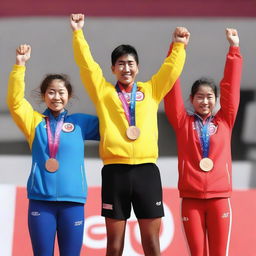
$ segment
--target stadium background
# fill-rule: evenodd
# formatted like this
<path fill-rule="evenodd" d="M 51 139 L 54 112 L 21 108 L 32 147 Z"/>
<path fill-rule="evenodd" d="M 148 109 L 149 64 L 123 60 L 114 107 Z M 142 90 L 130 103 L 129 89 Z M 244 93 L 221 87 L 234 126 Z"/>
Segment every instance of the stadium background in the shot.
<path fill-rule="evenodd" d="M 184 99 L 188 99 L 189 89 L 194 80 L 203 75 L 209 76 L 219 82 L 222 76 L 228 44 L 226 41 L 224 31 L 226 27 L 236 27 L 239 32 L 241 49 L 244 59 L 244 65 L 241 89 L 241 102 L 232 140 L 233 161 L 233 183 L 235 192 L 233 198 L 233 227 L 230 256 L 256 256 L 255 188 L 256 184 L 256 138 L 255 134 L 256 114 L 255 82 L 256 52 L 256 0 L 228 0 L 224 1 L 182 0 L 178 1 L 164 0 L 137 0 L 123 1 L 111 0 L 63 1 L 1 0 L 0 8 L 0 125 L 0 256 L 32 256 L 26 225 L 26 210 L 25 187 L 30 168 L 30 152 L 21 132 L 17 129 L 9 115 L 5 100 L 9 72 L 15 62 L 15 48 L 22 43 L 29 43 L 32 47 L 32 57 L 27 65 L 26 82 L 26 97 L 38 111 L 42 111 L 45 107 L 38 102 L 38 98 L 31 91 L 38 87 L 45 74 L 59 72 L 68 74 L 75 89 L 75 96 L 69 107 L 69 112 L 84 112 L 95 114 L 95 110 L 80 81 L 78 69 L 74 63 L 71 40 L 72 36 L 68 17 L 70 13 L 82 12 L 86 15 L 84 31 L 95 59 L 100 63 L 107 79 L 114 83 L 115 79 L 110 72 L 110 55 L 113 48 L 122 43 L 128 43 L 134 45 L 138 51 L 140 59 L 140 72 L 137 80 L 147 80 L 160 66 L 168 50 L 172 32 L 176 26 L 186 26 L 191 32 L 191 40 L 187 50 L 187 59 L 181 79 Z M 159 110 L 159 163 L 164 187 L 166 214 L 161 235 L 162 255 L 187 255 L 179 220 L 179 198 L 176 190 L 177 176 L 177 165 L 175 136 L 163 112 L 162 103 Z M 99 199 L 101 162 L 98 158 L 98 143 L 87 142 L 85 158 L 89 188 L 89 199 L 86 210 L 86 221 L 84 245 L 82 255 L 103 255 L 106 238 L 103 219 L 99 215 L 100 204 Z M 139 239 L 138 227 L 133 217 L 127 227 L 124 256 L 133 256 L 142 255 Z"/>

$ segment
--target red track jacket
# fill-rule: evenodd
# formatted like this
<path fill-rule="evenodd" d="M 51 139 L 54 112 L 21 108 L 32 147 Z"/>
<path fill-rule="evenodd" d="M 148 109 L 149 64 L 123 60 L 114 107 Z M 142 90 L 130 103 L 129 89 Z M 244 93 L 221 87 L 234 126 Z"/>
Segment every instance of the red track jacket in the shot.
<path fill-rule="evenodd" d="M 203 199 L 221 197 L 230 197 L 232 189 L 231 143 L 232 128 L 234 124 L 239 105 L 240 91 L 240 84 L 242 69 L 242 56 L 241 58 L 239 47 L 230 47 L 229 52 L 227 56 L 223 79 L 220 84 L 220 102 L 221 108 L 213 118 L 210 125 L 210 131 L 211 129 L 209 156 L 214 162 L 214 167 L 211 171 L 207 172 L 202 171 L 199 166 L 199 162 L 202 157 L 202 152 L 200 142 L 195 125 L 195 120 L 194 115 L 189 115 L 186 110 L 183 101 L 180 86 L 180 81 L 178 80 L 171 91 L 167 94 L 164 100 L 166 114 L 175 131 L 177 140 L 178 150 L 178 161 L 179 179 L 178 186 L 180 193 L 180 197 L 189 198 L 198 198 Z"/>

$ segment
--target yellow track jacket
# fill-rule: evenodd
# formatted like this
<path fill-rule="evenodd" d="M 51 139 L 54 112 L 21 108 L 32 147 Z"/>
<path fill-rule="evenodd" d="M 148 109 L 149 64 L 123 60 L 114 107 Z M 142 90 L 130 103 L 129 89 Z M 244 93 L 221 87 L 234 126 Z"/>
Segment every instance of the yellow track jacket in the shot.
<path fill-rule="evenodd" d="M 184 65 L 186 53 L 185 54 L 184 44 L 180 43 L 174 43 L 171 54 L 165 60 L 158 72 L 147 82 L 137 82 L 136 107 L 136 126 L 140 129 L 141 133 L 138 139 L 134 141 L 129 140 L 126 135 L 126 131 L 129 126 L 122 104 L 119 98 L 114 85 L 108 82 L 104 77 L 101 68 L 94 60 L 91 54 L 89 46 L 84 37 L 82 30 L 73 31 L 73 43 L 75 60 L 80 70 L 80 75 L 83 83 L 90 97 L 95 104 L 97 113 L 100 121 L 100 155 L 104 164 L 132 164 L 155 163 L 158 156 L 158 139 L 157 114 L 159 103 L 170 90 L 180 75 Z"/>

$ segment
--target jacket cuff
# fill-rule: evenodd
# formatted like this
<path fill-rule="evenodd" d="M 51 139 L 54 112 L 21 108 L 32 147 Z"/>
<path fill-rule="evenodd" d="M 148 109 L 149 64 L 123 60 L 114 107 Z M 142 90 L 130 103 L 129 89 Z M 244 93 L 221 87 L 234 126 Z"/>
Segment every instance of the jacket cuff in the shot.
<path fill-rule="evenodd" d="M 238 46 L 230 46 L 229 51 L 229 53 L 234 54 L 240 54 L 240 47 Z"/>
<path fill-rule="evenodd" d="M 185 44 L 180 42 L 174 42 L 172 43 L 173 47 L 173 48 L 177 46 L 179 48 L 185 49 L 183 48 L 185 48 Z"/>
<path fill-rule="evenodd" d="M 20 65 L 14 64 L 13 67 L 13 71 L 25 71 L 26 70 L 26 66 L 22 65 Z"/>
<path fill-rule="evenodd" d="M 73 31 L 73 35 L 76 36 L 74 35 L 79 35 L 83 34 L 83 33 L 82 29 L 78 29 L 80 30 Z"/>

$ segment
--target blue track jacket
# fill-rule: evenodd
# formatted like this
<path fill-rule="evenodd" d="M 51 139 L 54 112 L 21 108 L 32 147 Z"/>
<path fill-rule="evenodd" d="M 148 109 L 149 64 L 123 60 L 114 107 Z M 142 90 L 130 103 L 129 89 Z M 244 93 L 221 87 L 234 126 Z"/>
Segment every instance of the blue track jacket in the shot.
<path fill-rule="evenodd" d="M 34 110 L 28 101 L 24 98 L 25 84 L 24 80 L 25 76 L 25 66 L 14 65 L 12 72 L 10 73 L 7 102 L 12 116 L 14 120 L 24 134 L 29 144 L 32 154 L 32 166 L 30 175 L 27 184 L 28 199 L 54 201 L 67 201 L 85 203 L 87 195 L 87 185 L 84 166 L 84 140 L 99 140 L 99 126 L 98 117 L 85 114 L 74 114 L 68 115 L 66 111 L 60 114 L 56 120 L 48 109 L 42 114 Z M 59 168 L 55 173 L 48 172 L 45 168 L 45 163 L 49 157 L 49 151 L 45 116 L 50 117 L 51 123 L 51 128 L 55 126 L 55 122 L 59 119 L 61 115 L 65 115 L 64 122 L 61 132 L 59 148 L 56 157 L 59 163 Z"/>

